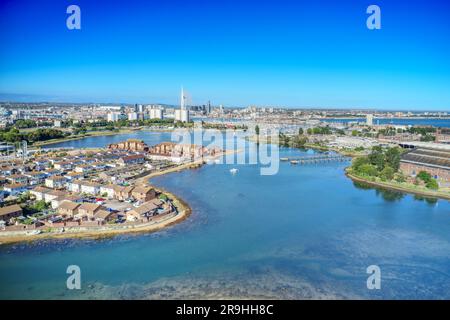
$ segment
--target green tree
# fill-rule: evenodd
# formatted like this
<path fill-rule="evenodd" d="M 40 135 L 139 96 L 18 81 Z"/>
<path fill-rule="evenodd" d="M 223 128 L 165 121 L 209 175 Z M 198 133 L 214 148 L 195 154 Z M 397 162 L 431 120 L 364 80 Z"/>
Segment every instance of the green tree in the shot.
<path fill-rule="evenodd" d="M 395 148 L 390 148 L 386 151 L 385 156 L 387 165 L 389 165 L 393 170 L 394 168 L 394 172 L 398 171 L 400 164 L 400 160 L 401 152 L 399 148 L 397 147 L 393 147 Z"/>
<path fill-rule="evenodd" d="M 437 179 L 432 178 L 426 183 L 426 187 L 433 190 L 438 190 L 439 188 L 439 186 L 436 180 Z"/>
<path fill-rule="evenodd" d="M 367 157 L 358 157 L 354 159 L 353 158 L 352 164 L 352 168 L 357 172 L 358 172 L 361 166 L 369 163 Z"/>
<path fill-rule="evenodd" d="M 362 165 L 361 165 L 358 171 L 358 173 L 359 173 L 366 176 L 377 176 L 378 171 L 377 169 L 374 165 L 370 164 L 364 164 Z"/>
<path fill-rule="evenodd" d="M 294 136 L 291 141 L 291 146 L 295 148 L 300 148 L 302 147 L 307 143 L 308 139 L 304 136 L 300 136 L 296 135 L 298 136 Z"/>
<path fill-rule="evenodd" d="M 384 167 L 385 161 L 385 157 L 381 146 L 374 146 L 372 149 L 372 150 L 368 157 L 370 163 L 375 166 L 380 172 Z"/>
<path fill-rule="evenodd" d="M 389 181 L 393 179 L 394 175 L 395 172 L 393 168 L 388 166 L 385 166 L 381 172 L 380 171 L 379 177 L 384 181 Z"/>
<path fill-rule="evenodd" d="M 298 134 L 301 135 L 305 134 L 304 133 L 304 132 L 303 128 L 299 128 Z"/>
<path fill-rule="evenodd" d="M 432 178 L 430 174 L 428 172 L 424 171 L 420 171 L 417 175 L 416 178 L 420 179 L 421 180 L 425 183 L 428 183 Z"/>

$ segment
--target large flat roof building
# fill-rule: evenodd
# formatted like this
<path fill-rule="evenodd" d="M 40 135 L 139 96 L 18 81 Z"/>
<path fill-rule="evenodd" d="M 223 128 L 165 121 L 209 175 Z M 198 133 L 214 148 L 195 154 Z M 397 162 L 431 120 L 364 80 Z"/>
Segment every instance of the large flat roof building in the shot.
<path fill-rule="evenodd" d="M 441 186 L 450 186 L 450 150 L 446 149 L 437 149 L 418 147 L 402 155 L 400 162 L 400 169 L 406 174 L 410 176 L 416 176 L 421 171 L 425 171 L 431 174 L 436 179 Z"/>

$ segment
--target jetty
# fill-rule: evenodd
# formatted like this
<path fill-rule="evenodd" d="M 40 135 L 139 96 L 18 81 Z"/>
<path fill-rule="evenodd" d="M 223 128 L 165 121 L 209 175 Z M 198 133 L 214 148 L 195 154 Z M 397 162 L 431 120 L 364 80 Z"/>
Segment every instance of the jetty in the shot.
<path fill-rule="evenodd" d="M 330 162 L 344 162 L 349 160 L 350 158 L 349 157 L 338 154 L 319 154 L 321 155 L 302 156 L 285 158 L 284 157 L 282 161 L 288 161 L 292 164 L 312 164 Z"/>

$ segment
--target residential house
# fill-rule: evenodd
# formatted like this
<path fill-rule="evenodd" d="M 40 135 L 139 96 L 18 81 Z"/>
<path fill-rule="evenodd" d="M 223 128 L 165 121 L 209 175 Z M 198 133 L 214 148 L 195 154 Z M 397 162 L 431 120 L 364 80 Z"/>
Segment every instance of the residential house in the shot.
<path fill-rule="evenodd" d="M 7 176 L 6 179 L 9 183 L 14 184 L 28 184 L 28 177 L 24 175 L 20 174 L 12 174 L 14 175 Z"/>
<path fill-rule="evenodd" d="M 45 194 L 55 190 L 42 186 L 38 186 L 31 190 L 30 189 L 30 193 L 34 196 L 37 201 L 45 200 Z"/>
<path fill-rule="evenodd" d="M 161 201 L 149 201 L 136 208 L 131 210 L 126 213 L 127 215 L 127 220 L 131 221 L 135 221 L 146 217 L 150 217 L 155 215 L 157 214 L 157 210 L 161 207 L 162 203 Z"/>
<path fill-rule="evenodd" d="M 134 187 L 130 186 L 114 186 L 115 194 L 115 198 L 122 201 L 131 198 L 131 194 Z"/>
<path fill-rule="evenodd" d="M 81 192 L 81 183 L 84 181 L 78 180 L 72 180 L 74 181 L 69 181 L 67 184 L 67 189 L 72 192 L 79 193 Z"/>
<path fill-rule="evenodd" d="M 36 159 L 36 160 L 32 162 L 35 164 L 35 169 L 38 170 L 43 170 L 49 167 L 50 166 L 50 162 L 48 160 L 44 159 Z"/>
<path fill-rule="evenodd" d="M 62 171 L 55 169 L 49 168 L 51 169 L 47 169 L 44 173 L 48 176 L 46 177 L 56 176 L 54 175 L 59 175 L 63 172 Z"/>
<path fill-rule="evenodd" d="M 96 195 L 100 193 L 100 189 L 101 185 L 98 183 L 87 181 L 81 181 L 80 186 L 81 187 L 80 192 L 83 193 L 94 195 Z"/>
<path fill-rule="evenodd" d="M 65 177 L 61 176 L 52 176 L 45 179 L 45 186 L 55 189 L 63 189 L 65 186 L 67 182 L 67 180 Z"/>
<path fill-rule="evenodd" d="M 111 199 L 114 198 L 115 194 L 115 192 L 114 185 L 104 185 L 100 186 L 100 194 L 103 196 L 105 196 Z"/>
<path fill-rule="evenodd" d="M 21 207 L 18 205 L 10 205 L 12 206 L 1 207 L 0 210 L 0 221 L 8 222 L 11 220 L 9 219 L 15 218 L 21 216 L 23 212 Z"/>
<path fill-rule="evenodd" d="M 11 196 L 16 196 L 28 190 L 27 185 L 23 184 L 8 184 L 3 186 L 3 188 L 6 193 Z"/>
<path fill-rule="evenodd" d="M 84 174 L 83 173 L 75 172 L 70 172 L 64 175 L 68 181 L 72 181 L 84 178 Z"/>
<path fill-rule="evenodd" d="M 119 165 L 123 166 L 135 164 L 143 164 L 145 161 L 145 156 L 141 154 L 135 154 L 133 155 L 123 156 L 117 161 Z"/>
<path fill-rule="evenodd" d="M 68 171 L 72 170 L 73 166 L 73 164 L 71 162 L 67 161 L 60 161 L 62 162 L 58 162 L 54 163 L 54 168 L 61 171 Z"/>
<path fill-rule="evenodd" d="M 61 202 L 58 208 L 58 214 L 62 215 L 64 217 L 68 217 L 73 218 L 77 213 L 78 215 L 78 209 L 81 205 L 80 203 L 72 202 L 74 201 L 65 200 Z"/>
<path fill-rule="evenodd" d="M 10 176 L 16 173 L 17 171 L 18 170 L 10 166 L 1 166 L 1 169 L 2 175 L 6 176 Z"/>
<path fill-rule="evenodd" d="M 28 179 L 28 183 L 31 185 L 36 185 L 44 183 L 46 178 L 47 178 L 46 174 L 44 172 L 36 171 L 32 171 L 24 174 Z"/>
<path fill-rule="evenodd" d="M 154 189 L 152 187 L 148 186 L 137 186 L 139 187 L 135 187 L 132 191 L 132 197 L 136 200 L 142 202 L 147 202 L 155 198 L 156 197 L 156 193 Z"/>
<path fill-rule="evenodd" d="M 78 212 L 76 215 L 76 217 L 81 218 L 87 218 L 89 219 L 94 217 L 95 213 L 96 213 L 100 210 L 104 210 L 107 209 L 98 204 L 92 203 L 85 203 L 87 202 L 83 203 L 78 207 Z"/>
<path fill-rule="evenodd" d="M 103 170 L 107 168 L 107 165 L 105 163 L 100 162 L 92 164 L 92 167 L 96 170 L 101 171 L 99 170 Z"/>
<path fill-rule="evenodd" d="M 48 203 L 50 203 L 55 199 L 62 196 L 66 196 L 67 194 L 67 192 L 60 190 L 50 190 L 50 191 L 44 194 L 44 201 Z"/>
<path fill-rule="evenodd" d="M 82 203 L 84 198 L 78 195 L 71 195 L 67 193 L 63 194 L 65 195 L 61 195 L 51 200 L 51 207 L 54 209 L 58 208 L 62 202 L 67 200 L 70 201 L 78 203 Z"/>
<path fill-rule="evenodd" d="M 75 167 L 74 171 L 78 173 L 88 173 L 94 171 L 94 167 L 88 164 L 82 164 Z"/>
<path fill-rule="evenodd" d="M 103 209 L 99 209 L 94 215 L 94 219 L 101 222 L 106 222 L 115 221 L 118 217 L 118 216 L 117 212 L 112 211 Z"/>

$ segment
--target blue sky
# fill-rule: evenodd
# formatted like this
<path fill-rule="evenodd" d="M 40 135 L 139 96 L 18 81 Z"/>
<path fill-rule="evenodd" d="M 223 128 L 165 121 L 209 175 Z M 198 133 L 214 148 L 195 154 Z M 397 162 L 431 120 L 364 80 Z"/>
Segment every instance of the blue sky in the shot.
<path fill-rule="evenodd" d="M 181 84 L 190 92 L 194 104 L 210 102 L 227 106 L 272 105 L 294 107 L 366 108 L 416 110 L 450 110 L 450 5 L 443 1 L 369 1 L 353 0 L 331 1 L 250 1 L 220 0 L 190 1 L 152 0 L 148 1 L 64 0 L 0 0 L 0 98 L 6 99 L 81 102 L 177 103 Z M 382 30 L 368 30 L 366 26 L 366 7 L 375 3 L 381 7 Z M 75 3 L 81 7 L 81 30 L 67 30 L 66 25 L 66 7 Z"/>

